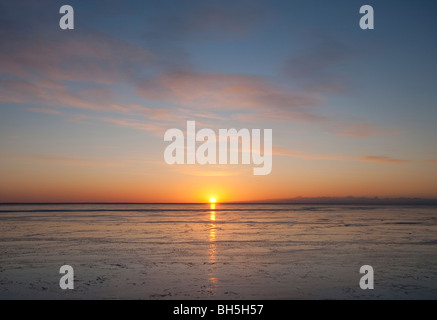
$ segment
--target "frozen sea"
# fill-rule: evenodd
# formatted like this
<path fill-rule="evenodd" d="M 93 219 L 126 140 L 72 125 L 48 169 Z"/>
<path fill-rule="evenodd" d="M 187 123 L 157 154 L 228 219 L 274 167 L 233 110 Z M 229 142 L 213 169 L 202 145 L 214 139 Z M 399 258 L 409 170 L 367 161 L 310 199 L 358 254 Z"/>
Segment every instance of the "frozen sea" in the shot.
<path fill-rule="evenodd" d="M 0 206 L 0 299 L 257 299 L 437 299 L 437 206 L 391 206 L 244 204 L 50 204 L 4 205 Z M 65 264 L 74 268 L 74 290 L 62 290 L 58 284 L 62 276 L 58 271 Z M 374 271 L 374 290 L 362 290 L 359 285 L 362 265 L 371 265 Z"/>

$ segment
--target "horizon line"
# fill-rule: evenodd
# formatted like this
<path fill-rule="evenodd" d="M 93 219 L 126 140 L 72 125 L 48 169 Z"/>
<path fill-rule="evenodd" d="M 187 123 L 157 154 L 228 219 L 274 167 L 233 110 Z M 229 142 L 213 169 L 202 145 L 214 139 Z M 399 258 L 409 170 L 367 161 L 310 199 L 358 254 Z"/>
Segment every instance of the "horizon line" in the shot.
<path fill-rule="evenodd" d="M 295 204 L 328 205 L 381 205 L 417 205 L 421 204 L 428 205 L 437 205 L 437 198 L 402 197 L 385 198 L 375 197 L 362 197 L 349 196 L 345 197 L 302 197 L 260 200 L 251 201 L 249 200 L 241 201 L 219 201 L 214 204 L 277 204 Z M 201 202 L 134 202 L 118 201 L 114 202 L 108 201 L 104 202 L 100 201 L 89 201 L 65 202 L 61 201 L 59 202 L 0 202 L 0 205 L 58 205 L 103 204 L 158 204 L 183 204 L 187 205 L 192 204 L 210 204 L 212 203 L 207 201 Z"/>

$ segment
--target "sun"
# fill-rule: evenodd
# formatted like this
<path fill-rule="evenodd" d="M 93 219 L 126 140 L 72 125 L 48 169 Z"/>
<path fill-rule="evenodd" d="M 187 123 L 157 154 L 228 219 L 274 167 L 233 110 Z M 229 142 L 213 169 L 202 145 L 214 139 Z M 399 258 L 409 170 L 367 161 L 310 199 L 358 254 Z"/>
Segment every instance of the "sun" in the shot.
<path fill-rule="evenodd" d="M 210 198 L 210 203 L 216 203 L 216 199 L 214 198 Z"/>

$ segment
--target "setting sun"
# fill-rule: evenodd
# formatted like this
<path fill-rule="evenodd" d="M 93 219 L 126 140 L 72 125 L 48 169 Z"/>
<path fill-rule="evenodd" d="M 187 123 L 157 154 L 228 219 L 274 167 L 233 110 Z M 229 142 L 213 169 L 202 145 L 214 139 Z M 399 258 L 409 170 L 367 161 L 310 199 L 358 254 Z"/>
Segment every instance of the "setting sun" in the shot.
<path fill-rule="evenodd" d="M 216 203 L 216 199 L 214 198 L 210 198 L 210 203 Z"/>

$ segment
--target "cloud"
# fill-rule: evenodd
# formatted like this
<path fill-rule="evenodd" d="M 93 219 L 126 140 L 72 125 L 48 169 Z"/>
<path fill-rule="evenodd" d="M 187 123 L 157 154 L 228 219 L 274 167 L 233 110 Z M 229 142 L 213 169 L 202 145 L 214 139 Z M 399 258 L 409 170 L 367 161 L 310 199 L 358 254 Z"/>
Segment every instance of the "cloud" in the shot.
<path fill-rule="evenodd" d="M 40 34 L 36 36 L 21 35 L 16 37 L 5 36 L 1 41 L 9 44 L 0 48 L 0 72 L 33 81 L 37 84 L 42 80 L 54 83 L 60 81 L 93 82 L 104 84 L 116 83 L 121 80 L 125 80 L 135 74 L 138 66 L 152 65 L 155 59 L 149 51 L 137 45 L 94 32 L 87 33 L 75 32 L 73 36 L 63 37 L 50 34 L 51 37 Z"/>
<path fill-rule="evenodd" d="M 241 75 L 217 74 L 206 74 L 190 71 L 175 71 L 161 74 L 154 78 L 143 81 L 138 88 L 138 93 L 146 99 L 170 102 L 175 103 L 188 107 L 200 109 L 215 109 L 219 108 L 229 110 L 278 109 L 297 108 L 316 105 L 321 102 L 321 99 L 306 93 L 289 89 L 280 88 L 269 83 L 260 77 Z"/>
<path fill-rule="evenodd" d="M 339 161 L 346 160 L 353 160 L 354 158 L 349 156 L 339 155 L 330 155 L 312 154 L 305 152 L 287 148 L 280 147 L 278 146 L 274 146 L 273 149 L 273 155 L 277 155 L 284 156 L 300 158 L 314 160 L 335 160 Z"/>
<path fill-rule="evenodd" d="M 9 33 L 1 32 L 2 43 L 8 44 L 0 47 L 0 102 L 7 102 L 36 105 L 41 113 L 60 114 L 59 107 L 73 107 L 100 113 L 98 118 L 114 125 L 155 132 L 166 123 L 185 120 L 189 117 L 195 117 L 212 120 L 234 120 L 248 122 L 296 122 L 317 124 L 318 128 L 343 137 L 365 137 L 387 133 L 383 130 L 371 124 L 340 121 L 319 113 L 315 108 L 326 101 L 318 89 L 298 89 L 289 85 L 280 84 L 260 76 L 239 74 L 203 73 L 188 64 L 184 64 L 186 69 L 175 68 L 174 64 L 159 55 L 161 51 L 152 45 L 148 48 L 98 32 L 77 30 L 66 37 L 64 33 L 34 31 L 30 34 L 19 28 Z M 170 10 L 157 10 L 166 17 L 176 16 L 174 20 L 151 21 L 150 31 L 159 34 L 175 31 L 185 36 L 199 32 L 224 29 L 226 33 L 245 33 L 255 25 L 258 18 L 265 15 L 258 0 L 248 6 L 246 2 L 210 2 L 206 4 L 202 1 L 182 12 L 178 12 L 179 5 Z M 306 79 L 313 79 L 325 74 L 331 75 L 330 67 L 349 57 L 347 52 L 342 55 L 342 45 L 321 35 L 311 50 L 288 60 L 286 70 L 290 75 Z M 166 106 L 157 108 L 141 104 L 141 98 L 158 102 Z M 125 90 L 134 93 L 134 97 L 121 94 Z M 116 117 L 108 113 L 122 114 L 126 117 Z M 155 29 L 161 22 L 165 27 Z M 36 107 L 29 111 L 38 112 Z M 136 120 L 127 118 L 136 116 Z M 173 56 L 171 60 L 180 59 Z"/>
<path fill-rule="evenodd" d="M 187 170 L 181 170 L 177 172 L 187 175 L 205 177 L 223 177 L 240 175 L 243 173 L 240 171 L 219 171 L 215 170 L 207 171 L 199 171 L 197 167 L 196 170 L 191 171 Z"/>
<path fill-rule="evenodd" d="M 347 123 L 338 121 L 333 121 L 332 125 L 328 125 L 329 129 L 328 130 L 332 132 L 336 135 L 342 137 L 363 138 L 365 137 L 382 136 L 401 133 L 400 131 L 395 129 L 389 129 L 383 128 L 375 124 L 369 123 L 363 121 L 351 123 Z"/>
<path fill-rule="evenodd" d="M 61 113 L 60 111 L 46 108 L 27 108 L 28 111 L 30 111 L 38 113 L 49 114 L 56 115 L 60 115 Z"/>
<path fill-rule="evenodd" d="M 219 74 L 209 74 L 191 71 L 174 71 L 160 74 L 153 78 L 142 81 L 137 90 L 138 94 L 147 99 L 181 105 L 189 109 L 214 111 L 217 120 L 216 111 L 231 112 L 230 118 L 240 121 L 249 122 L 296 122 L 317 124 L 319 128 L 341 137 L 360 138 L 398 133 L 399 131 L 391 129 L 386 129 L 361 119 L 354 121 L 326 116 L 317 112 L 316 106 L 321 105 L 325 99 L 316 92 L 305 90 L 296 90 L 275 85 L 258 76 Z"/>
<path fill-rule="evenodd" d="M 249 166 L 242 166 L 234 167 L 229 171 L 230 166 L 210 165 L 170 165 L 172 166 L 165 165 L 169 168 L 176 173 L 193 176 L 208 177 L 220 177 L 235 176 L 240 175 L 251 172 L 253 169 Z"/>
<path fill-rule="evenodd" d="M 86 167 L 90 166 L 97 167 L 119 167 L 126 166 L 126 160 L 112 160 L 93 158 L 86 158 L 82 157 L 68 156 L 48 154 L 2 154 L 1 156 L 5 158 L 16 159 L 27 161 L 33 163 L 37 162 L 51 164 L 49 165 L 54 165 L 74 167 Z"/>
<path fill-rule="evenodd" d="M 24 103 L 29 101 L 33 98 L 34 99 L 41 99 L 44 95 L 44 91 L 39 87 L 27 81 L 19 80 L 0 80 L 0 101 L 5 102 Z"/>
<path fill-rule="evenodd" d="M 86 120 L 88 120 L 91 118 L 87 115 L 81 114 L 73 114 L 68 116 L 68 120 L 69 122 L 82 123 Z"/>
<path fill-rule="evenodd" d="M 275 122 L 290 122 L 319 123 L 326 122 L 330 120 L 328 117 L 307 111 L 299 110 L 287 110 L 287 109 L 281 112 L 269 112 L 247 113 L 242 113 L 233 115 L 232 118 L 236 119 L 240 121 L 249 122 L 261 122 L 269 120 Z"/>
<path fill-rule="evenodd" d="M 390 164 L 399 164 L 411 162 L 409 160 L 405 160 L 399 159 L 394 158 L 385 156 L 380 156 L 368 155 L 360 158 L 361 161 L 372 162 Z"/>
<path fill-rule="evenodd" d="M 174 121 L 176 118 L 181 118 L 176 115 L 174 110 L 167 108 L 151 108 L 143 105 L 135 104 L 131 104 L 127 105 L 113 105 L 112 107 L 114 111 L 119 111 L 126 114 L 138 115 L 142 115 L 148 119 L 154 120 L 169 121 Z"/>
<path fill-rule="evenodd" d="M 293 157 L 305 159 L 316 160 L 324 160 L 347 161 L 355 161 L 372 162 L 386 164 L 399 164 L 411 162 L 409 160 L 405 160 L 384 156 L 367 155 L 360 157 L 345 155 L 331 155 L 313 154 L 305 152 L 292 149 L 275 146 L 273 148 L 273 154 L 276 155 Z"/>
<path fill-rule="evenodd" d="M 98 120 L 115 125 L 119 127 L 123 127 L 132 129 L 152 132 L 161 137 L 163 136 L 165 131 L 168 129 L 168 125 L 163 124 L 154 122 L 154 123 L 127 118 L 116 118 L 106 117 L 102 117 Z"/>
<path fill-rule="evenodd" d="M 5 102 L 36 104 L 46 107 L 55 107 L 64 106 L 94 110 L 109 110 L 115 98 L 115 92 L 110 88 L 90 85 L 82 89 L 77 89 L 71 88 L 65 85 L 58 85 L 54 87 L 46 86 L 44 83 L 32 82 L 25 80 L 0 80 L 0 101 Z"/>
<path fill-rule="evenodd" d="M 44 34 L 27 34 L 20 32 L 2 35 L 2 43 L 8 44 L 0 47 L 0 102 L 6 102 L 36 104 L 44 108 L 51 107 L 56 108 L 63 106 L 94 110 L 112 111 L 112 105 L 117 103 L 118 96 L 112 87 L 132 84 L 142 71 L 146 68 L 152 68 L 155 62 L 155 57 L 147 50 L 137 45 L 102 34 L 94 32 L 81 32 L 76 30 L 67 37 L 52 33 Z"/>

